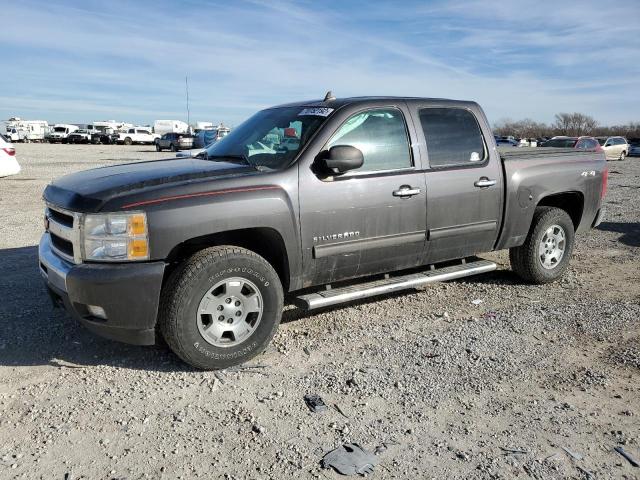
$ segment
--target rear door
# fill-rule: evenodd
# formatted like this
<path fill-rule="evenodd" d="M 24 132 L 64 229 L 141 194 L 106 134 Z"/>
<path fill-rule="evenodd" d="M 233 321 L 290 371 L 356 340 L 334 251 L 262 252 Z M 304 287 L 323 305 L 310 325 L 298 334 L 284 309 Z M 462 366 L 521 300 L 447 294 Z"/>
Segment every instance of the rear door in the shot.
<path fill-rule="evenodd" d="M 426 177 L 427 199 L 427 239 L 423 261 L 429 263 L 458 258 L 492 250 L 497 237 L 501 221 L 503 198 L 503 187 L 501 162 L 496 148 L 489 148 L 490 131 L 486 127 L 487 123 L 479 108 L 460 106 L 418 104 L 412 111 L 416 125 L 427 159 Z"/>
<path fill-rule="evenodd" d="M 363 151 L 364 163 L 359 169 L 334 177 L 321 176 L 307 165 L 300 165 L 299 185 L 300 215 L 305 285 L 327 283 L 348 278 L 416 266 L 420 262 L 425 241 L 426 213 L 424 174 L 413 151 L 409 135 L 410 121 L 405 103 L 391 106 L 383 105 L 339 112 L 331 132 L 331 136 L 319 151 L 338 145 L 351 145 Z"/>

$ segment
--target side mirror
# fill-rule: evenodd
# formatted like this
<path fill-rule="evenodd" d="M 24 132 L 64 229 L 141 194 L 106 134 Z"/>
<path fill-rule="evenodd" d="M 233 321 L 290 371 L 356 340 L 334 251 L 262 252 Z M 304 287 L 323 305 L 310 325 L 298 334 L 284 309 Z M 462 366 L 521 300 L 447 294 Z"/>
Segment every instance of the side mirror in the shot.
<path fill-rule="evenodd" d="M 335 175 L 339 175 L 351 170 L 359 168 L 364 164 L 364 158 L 362 153 L 358 148 L 347 145 L 332 146 L 328 151 L 322 152 L 318 162 L 322 169 L 330 172 Z"/>

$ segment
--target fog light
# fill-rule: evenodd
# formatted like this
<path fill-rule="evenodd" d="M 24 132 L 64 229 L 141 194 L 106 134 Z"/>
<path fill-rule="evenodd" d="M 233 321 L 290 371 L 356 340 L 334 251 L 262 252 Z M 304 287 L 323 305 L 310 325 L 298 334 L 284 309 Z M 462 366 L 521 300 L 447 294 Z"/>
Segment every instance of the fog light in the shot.
<path fill-rule="evenodd" d="M 88 311 L 92 316 L 106 320 L 107 318 L 106 314 L 103 308 L 99 306 L 91 305 L 87 305 L 87 309 Z"/>

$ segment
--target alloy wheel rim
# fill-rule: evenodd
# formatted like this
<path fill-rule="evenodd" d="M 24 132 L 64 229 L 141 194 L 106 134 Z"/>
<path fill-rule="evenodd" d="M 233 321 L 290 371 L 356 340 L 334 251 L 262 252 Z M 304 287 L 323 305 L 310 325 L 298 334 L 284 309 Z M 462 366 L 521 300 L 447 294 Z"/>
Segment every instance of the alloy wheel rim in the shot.
<path fill-rule="evenodd" d="M 566 248 L 566 235 L 564 229 L 558 225 L 551 225 L 544 233 L 540 242 L 538 252 L 538 256 L 541 264 L 544 268 L 549 270 L 557 267 L 560 263 L 564 255 Z"/>
<path fill-rule="evenodd" d="M 199 304 L 196 316 L 196 320 L 199 331 L 205 341 L 213 346 L 226 348 L 236 346 L 242 343 L 252 336 L 260 323 L 262 317 L 264 305 L 262 295 L 254 283 L 244 278 L 238 277 L 233 277 L 222 280 L 206 291 Z"/>

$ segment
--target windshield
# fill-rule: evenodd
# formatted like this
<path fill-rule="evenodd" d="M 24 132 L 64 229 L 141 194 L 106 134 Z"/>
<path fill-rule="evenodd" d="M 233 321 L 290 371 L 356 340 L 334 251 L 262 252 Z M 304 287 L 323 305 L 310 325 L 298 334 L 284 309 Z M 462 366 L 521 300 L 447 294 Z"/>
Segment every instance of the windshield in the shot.
<path fill-rule="evenodd" d="M 296 156 L 333 110 L 329 108 L 309 108 L 300 106 L 268 109 L 257 113 L 219 140 L 207 147 L 203 157 L 210 159 L 241 159 L 254 166 L 272 169 L 280 169 L 286 167 Z"/>
<path fill-rule="evenodd" d="M 56 127 L 52 130 L 55 132 L 59 132 L 63 133 L 66 132 L 66 128 L 64 127 Z"/>

